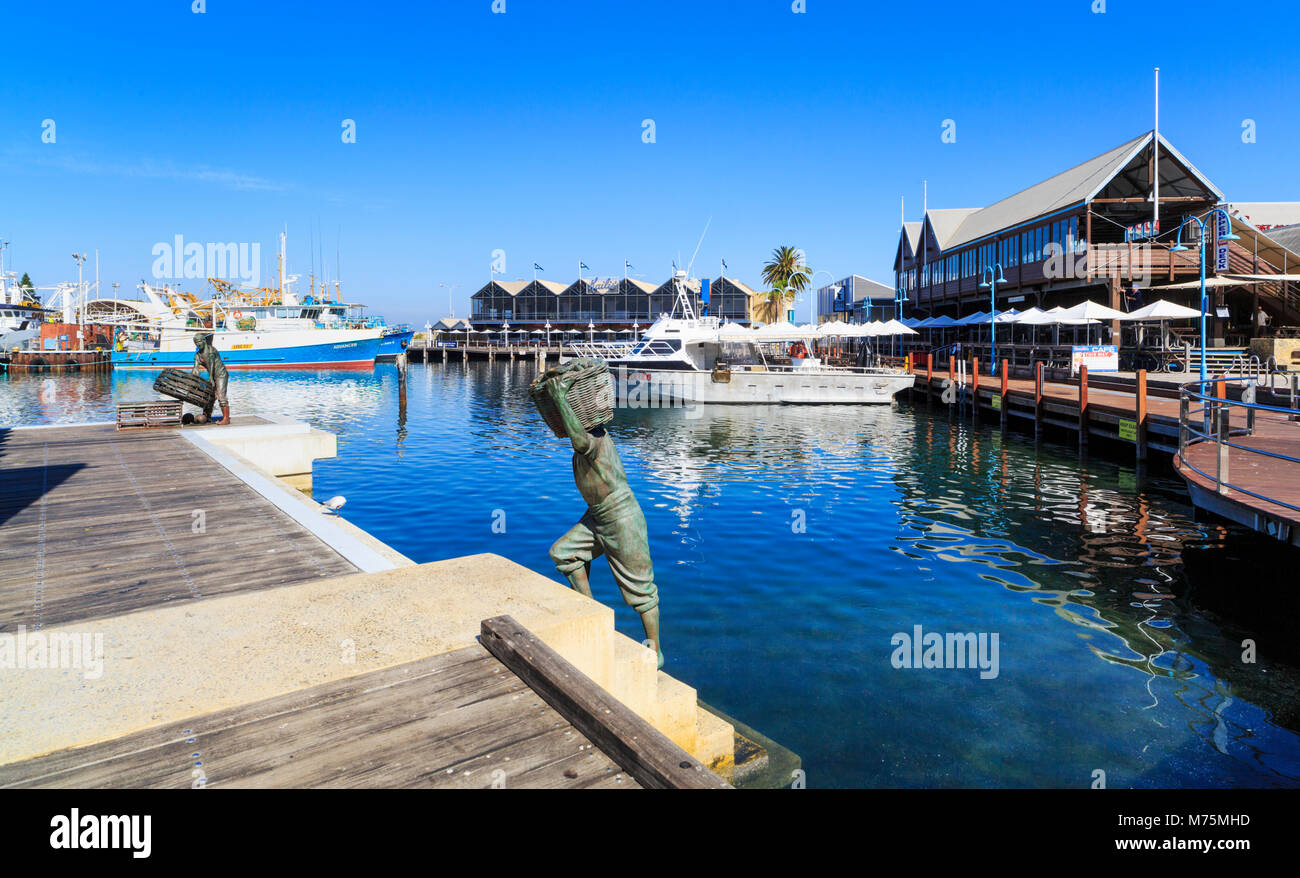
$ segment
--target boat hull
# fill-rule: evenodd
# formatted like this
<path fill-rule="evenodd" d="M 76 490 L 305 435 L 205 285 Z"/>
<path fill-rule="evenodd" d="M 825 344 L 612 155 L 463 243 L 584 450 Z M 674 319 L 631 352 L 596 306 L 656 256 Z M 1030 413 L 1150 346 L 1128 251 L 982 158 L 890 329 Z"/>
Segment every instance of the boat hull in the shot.
<path fill-rule="evenodd" d="M 859 405 L 892 403 L 897 392 L 911 386 L 915 380 L 910 374 L 886 372 L 873 373 L 801 371 L 732 371 L 729 381 L 715 381 L 711 373 L 698 371 L 627 369 L 611 364 L 617 390 L 627 406 L 635 406 L 638 399 L 653 400 L 672 399 L 685 403 L 716 404 Z"/>
<path fill-rule="evenodd" d="M 381 336 L 377 359 L 385 361 L 395 359 L 398 354 L 406 350 L 413 338 L 414 330 L 390 332 Z"/>
<path fill-rule="evenodd" d="M 287 332 L 216 333 L 214 341 L 225 365 L 230 369 L 271 369 L 344 368 L 363 369 L 372 367 L 379 352 L 380 338 L 378 332 L 341 330 L 336 333 L 330 329 L 302 334 L 300 338 L 291 338 Z M 191 367 L 194 361 L 194 349 L 191 335 L 187 335 L 182 344 L 169 343 L 154 351 L 113 351 L 111 360 L 114 369 L 158 369 Z M 332 338 L 320 338 L 327 331 Z"/>

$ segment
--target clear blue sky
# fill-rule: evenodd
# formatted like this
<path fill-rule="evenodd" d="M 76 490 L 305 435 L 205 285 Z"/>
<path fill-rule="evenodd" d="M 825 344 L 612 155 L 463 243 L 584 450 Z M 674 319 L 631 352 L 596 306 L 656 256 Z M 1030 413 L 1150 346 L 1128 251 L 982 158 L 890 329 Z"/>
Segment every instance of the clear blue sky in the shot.
<path fill-rule="evenodd" d="M 491 0 L 404 3 L 264 3 L 208 0 L 205 14 L 193 14 L 189 0 L 145 2 L 11 3 L 3 16 L 7 56 L 0 78 L 0 239 L 12 241 L 8 265 L 42 285 L 75 278 L 72 251 L 100 252 L 102 278 L 128 289 L 150 274 L 156 242 L 261 242 L 263 263 L 273 271 L 276 234 L 288 225 L 291 269 L 306 277 L 316 228 L 332 275 L 338 249 L 345 294 L 396 320 L 419 322 L 447 314 L 445 283 L 456 284 L 456 314 L 467 314 L 469 294 L 487 280 L 492 250 L 506 251 L 506 279 L 529 277 L 536 261 L 550 280 L 571 281 L 580 258 L 598 275 L 621 275 L 624 258 L 649 280 L 665 279 L 678 252 L 687 260 L 707 220 L 713 219 L 693 273 L 713 277 L 723 256 L 732 274 L 754 283 L 767 252 L 781 243 L 803 248 L 811 265 L 839 277 L 854 271 L 889 283 L 902 195 L 910 219 L 919 218 L 923 178 L 933 207 L 983 206 L 1151 128 L 1152 67 L 1161 66 L 1161 131 L 1234 201 L 1298 200 L 1295 35 L 1300 14 L 1290 2 L 1164 4 L 1107 0 L 1105 14 L 1091 12 L 1092 1 L 899 4 L 809 0 L 798 15 L 787 0 L 506 1 L 506 14 L 493 14 Z M 356 121 L 357 143 L 341 143 L 342 119 Z M 1256 121 L 1258 142 L 1242 144 L 1242 119 Z M 957 142 L 940 142 L 944 119 L 956 120 Z M 56 143 L 41 143 L 44 119 L 55 119 Z M 643 119 L 654 119 L 656 143 L 642 143 Z"/>

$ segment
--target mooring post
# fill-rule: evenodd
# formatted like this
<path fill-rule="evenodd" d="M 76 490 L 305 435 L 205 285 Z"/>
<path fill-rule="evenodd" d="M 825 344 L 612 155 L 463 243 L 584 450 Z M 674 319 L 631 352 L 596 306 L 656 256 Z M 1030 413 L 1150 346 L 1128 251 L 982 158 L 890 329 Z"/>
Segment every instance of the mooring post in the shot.
<path fill-rule="evenodd" d="M 1043 364 L 1041 361 L 1035 364 L 1035 402 L 1034 406 L 1035 438 L 1039 437 L 1041 431 L 1042 413 L 1043 383 Z"/>
<path fill-rule="evenodd" d="M 1086 449 L 1088 442 L 1088 374 L 1086 365 L 1081 365 L 1080 370 L 1078 426 L 1079 434 L 1079 446 L 1081 450 Z"/>
<path fill-rule="evenodd" d="M 1220 405 L 1216 414 L 1217 468 L 1217 478 L 1216 493 L 1223 494 L 1227 489 L 1225 485 L 1230 479 L 1229 469 L 1230 415 L 1230 408 L 1226 405 Z"/>
<path fill-rule="evenodd" d="M 933 356 L 933 351 L 927 353 L 926 374 L 926 398 L 927 406 L 931 405 L 932 401 Z"/>
<path fill-rule="evenodd" d="M 1147 374 L 1146 370 L 1138 370 L 1137 374 L 1135 419 L 1136 423 L 1136 459 L 1140 462 L 1145 462 L 1147 458 Z"/>
<path fill-rule="evenodd" d="M 1008 414 L 1007 410 L 1008 402 L 1007 396 L 1008 392 L 1008 377 L 1009 367 L 1008 360 L 1004 358 L 1001 362 L 1001 368 L 1000 373 L 1001 377 L 999 397 L 1000 395 L 1000 429 L 1005 432 L 1008 421 Z"/>
<path fill-rule="evenodd" d="M 979 390 L 979 380 L 980 376 L 979 361 L 979 357 L 973 357 L 971 369 L 971 378 L 972 420 L 978 420 L 980 411 Z"/>

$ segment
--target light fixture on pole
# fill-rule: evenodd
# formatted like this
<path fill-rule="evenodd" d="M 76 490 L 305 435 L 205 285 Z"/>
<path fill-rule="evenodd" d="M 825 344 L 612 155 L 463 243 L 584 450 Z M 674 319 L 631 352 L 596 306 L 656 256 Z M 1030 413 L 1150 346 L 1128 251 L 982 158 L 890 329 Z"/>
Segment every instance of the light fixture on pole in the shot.
<path fill-rule="evenodd" d="M 996 283 L 1006 283 L 1002 264 L 998 261 L 990 265 L 986 264 L 981 273 L 982 281 L 979 286 L 981 289 L 986 288 L 990 289 L 990 315 L 989 319 L 991 348 L 990 365 L 990 375 L 996 374 L 996 319 L 997 315 L 996 302 Z M 982 280 L 987 275 L 989 280 Z"/>
<path fill-rule="evenodd" d="M 1205 384 L 1207 380 L 1206 347 L 1208 299 L 1205 281 L 1205 252 L 1206 220 L 1192 216 L 1185 219 L 1178 228 L 1176 243 L 1170 252 L 1182 252 L 1190 249 L 1181 243 L 1183 228 L 1191 222 L 1197 223 L 1200 231 L 1199 252 L 1200 308 L 1200 364 L 1199 375 L 1202 393 L 1206 392 Z M 1217 213 L 1223 215 L 1227 230 L 1226 234 L 1216 237 L 1221 241 L 1233 241 L 1241 239 L 1232 232 L 1230 215 L 1222 208 L 1215 208 L 1205 215 L 1207 219 Z"/>
<path fill-rule="evenodd" d="M 449 315 L 447 316 L 454 318 L 453 292 L 457 284 L 449 285 L 445 283 L 439 283 L 439 286 L 448 289 L 449 303 Z"/>
<path fill-rule="evenodd" d="M 550 332 L 551 334 L 551 325 L 548 320 L 545 325 L 546 335 L 547 342 L 546 343 L 548 348 L 550 347 L 551 339 Z"/>
<path fill-rule="evenodd" d="M 78 268 L 78 279 L 77 292 L 73 307 L 72 322 L 80 324 L 81 320 L 80 313 L 81 305 L 84 294 L 83 271 L 83 266 L 88 257 L 85 253 L 78 254 L 74 253 L 71 257 L 77 262 Z M 78 350 L 81 350 L 81 331 L 79 327 L 77 331 L 78 339 Z"/>

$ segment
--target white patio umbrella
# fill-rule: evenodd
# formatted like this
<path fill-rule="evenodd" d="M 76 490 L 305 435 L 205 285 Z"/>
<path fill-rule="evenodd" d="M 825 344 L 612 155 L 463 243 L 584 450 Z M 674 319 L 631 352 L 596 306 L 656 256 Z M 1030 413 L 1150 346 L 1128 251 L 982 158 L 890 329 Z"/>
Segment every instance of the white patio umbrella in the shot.
<path fill-rule="evenodd" d="M 1170 320 L 1179 320 L 1196 318 L 1200 317 L 1201 312 L 1196 309 L 1190 308 L 1162 299 L 1127 314 L 1126 320 L 1135 322 L 1158 321 L 1160 325 L 1159 346 L 1162 350 L 1166 347 L 1166 323 Z M 1145 333 L 1144 328 L 1138 327 L 1138 338 L 1140 346 L 1145 344 Z"/>
<path fill-rule="evenodd" d="M 1163 320 L 1198 318 L 1201 312 L 1196 309 L 1190 308 L 1162 299 L 1127 314 L 1123 319 L 1132 321 Z"/>
<path fill-rule="evenodd" d="M 885 323 L 880 335 L 915 335 L 919 334 L 904 321 L 900 321 L 896 319 L 891 319 Z"/>
<path fill-rule="evenodd" d="M 1110 320 L 1122 320 L 1127 316 L 1125 313 L 1089 300 L 1086 301 L 1060 312 L 1060 316 L 1064 319 Z"/>

